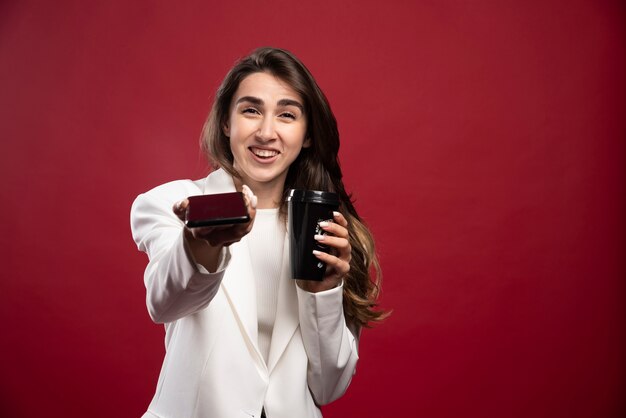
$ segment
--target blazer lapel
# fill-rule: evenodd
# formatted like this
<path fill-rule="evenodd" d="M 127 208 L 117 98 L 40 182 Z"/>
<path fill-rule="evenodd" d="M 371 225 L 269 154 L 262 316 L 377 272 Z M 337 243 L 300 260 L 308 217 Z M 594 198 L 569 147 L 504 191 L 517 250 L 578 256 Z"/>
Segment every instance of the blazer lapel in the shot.
<path fill-rule="evenodd" d="M 230 246 L 231 261 L 222 281 L 222 288 L 228 300 L 234 315 L 240 327 L 242 335 L 256 364 L 260 371 L 266 370 L 262 356 L 258 348 L 258 328 L 256 288 L 255 278 L 250 259 L 246 236 L 241 241 Z M 211 173 L 206 179 L 203 192 L 211 194 L 234 192 L 236 190 L 231 176 L 223 170 L 219 169 Z"/>
<path fill-rule="evenodd" d="M 268 370 L 271 373 L 287 346 L 299 324 L 297 292 L 295 287 L 296 283 L 291 277 L 289 251 L 289 237 L 287 233 L 284 243 L 282 270 L 279 285 L 276 318 L 273 330 L 269 355 L 268 360 Z"/>
<path fill-rule="evenodd" d="M 243 336 L 260 371 L 267 370 L 271 373 L 288 345 L 299 324 L 297 294 L 295 281 L 291 278 L 289 250 L 289 238 L 287 233 L 284 242 L 282 268 L 278 292 L 278 300 L 276 316 L 268 359 L 267 368 L 258 348 L 258 324 L 256 294 L 256 284 L 253 270 L 251 264 L 246 237 L 230 247 L 232 259 L 222 282 L 222 287 L 228 299 L 234 314 L 242 330 Z M 204 187 L 204 193 L 224 193 L 236 191 L 232 178 L 223 168 L 211 173 L 206 179 Z"/>
<path fill-rule="evenodd" d="M 234 315 L 240 327 L 242 335 L 260 371 L 267 370 L 264 361 L 258 347 L 258 325 L 257 306 L 256 285 L 254 273 L 251 264 L 247 242 L 245 237 L 240 242 L 233 244 L 230 248 L 232 259 L 222 282 L 222 289 L 226 295 Z"/>

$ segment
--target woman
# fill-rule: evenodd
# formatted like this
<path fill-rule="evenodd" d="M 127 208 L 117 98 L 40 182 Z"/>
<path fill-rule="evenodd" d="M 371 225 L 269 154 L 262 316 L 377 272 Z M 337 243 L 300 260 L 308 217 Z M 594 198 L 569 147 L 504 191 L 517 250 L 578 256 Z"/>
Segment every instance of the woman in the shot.
<path fill-rule="evenodd" d="M 327 100 L 304 65 L 288 51 L 262 47 L 236 64 L 220 86 L 203 132 L 203 146 L 216 170 L 199 181 L 182 180 L 165 184 L 137 197 L 130 214 L 134 242 L 150 256 L 144 279 L 147 290 L 147 307 L 154 322 L 166 324 L 166 353 L 156 393 L 144 417 L 322 417 L 319 408 L 343 395 L 356 368 L 359 329 L 383 318 L 384 313 L 374 310 L 378 287 L 379 270 L 371 234 L 362 223 L 343 186 L 338 160 L 339 138 L 336 122 Z M 327 234 L 315 237 L 331 248 L 330 253 L 316 252 L 316 256 L 328 265 L 323 281 L 290 280 L 286 224 L 286 193 L 291 188 L 322 190 L 338 192 L 341 203 L 333 221 L 322 225 Z M 217 228 L 186 228 L 183 223 L 189 195 L 243 191 L 251 218 L 248 224 Z"/>

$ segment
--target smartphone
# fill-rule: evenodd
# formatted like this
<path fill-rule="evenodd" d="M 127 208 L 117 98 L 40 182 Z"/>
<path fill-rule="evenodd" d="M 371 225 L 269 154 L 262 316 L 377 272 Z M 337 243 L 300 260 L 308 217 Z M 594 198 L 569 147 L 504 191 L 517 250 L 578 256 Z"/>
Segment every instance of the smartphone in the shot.
<path fill-rule="evenodd" d="M 233 192 L 231 193 L 215 194 L 192 196 L 188 197 L 189 203 L 186 213 L 186 227 L 198 227 L 237 224 L 249 222 L 250 218 L 241 192 Z"/>

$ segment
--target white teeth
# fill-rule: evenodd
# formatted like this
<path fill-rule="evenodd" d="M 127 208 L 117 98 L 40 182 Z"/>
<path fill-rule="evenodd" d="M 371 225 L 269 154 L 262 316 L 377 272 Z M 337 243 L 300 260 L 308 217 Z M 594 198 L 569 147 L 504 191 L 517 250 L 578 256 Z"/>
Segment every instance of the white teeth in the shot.
<path fill-rule="evenodd" d="M 257 156 L 265 158 L 269 158 L 278 155 L 278 152 L 273 150 L 268 150 L 252 148 L 252 152 Z"/>

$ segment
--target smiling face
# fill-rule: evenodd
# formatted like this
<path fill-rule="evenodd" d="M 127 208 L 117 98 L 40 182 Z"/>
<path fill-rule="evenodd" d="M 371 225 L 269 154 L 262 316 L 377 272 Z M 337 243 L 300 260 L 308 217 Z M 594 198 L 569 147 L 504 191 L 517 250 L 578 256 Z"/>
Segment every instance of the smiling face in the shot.
<path fill-rule="evenodd" d="M 229 137 L 230 147 L 234 160 L 234 167 L 241 176 L 244 184 L 248 184 L 256 193 L 267 191 L 280 198 L 289 166 L 297 157 L 303 147 L 308 147 L 310 140 L 305 138 L 307 125 L 303 99 L 288 84 L 268 73 L 261 72 L 251 74 L 242 80 L 231 101 L 228 120 L 223 127 L 224 134 Z"/>

